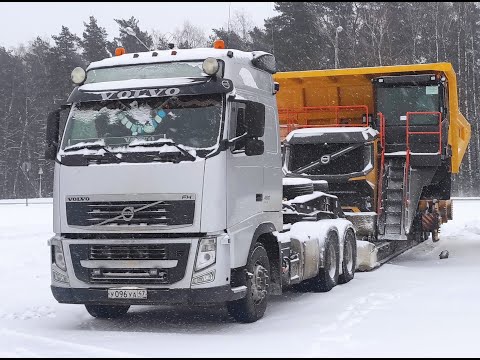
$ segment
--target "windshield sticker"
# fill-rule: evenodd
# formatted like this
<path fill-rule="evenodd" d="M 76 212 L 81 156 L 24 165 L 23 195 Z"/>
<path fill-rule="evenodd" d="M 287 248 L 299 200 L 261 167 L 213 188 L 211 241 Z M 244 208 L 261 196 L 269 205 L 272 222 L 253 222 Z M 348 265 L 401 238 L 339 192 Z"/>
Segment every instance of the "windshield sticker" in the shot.
<path fill-rule="evenodd" d="M 426 89 L 426 95 L 437 95 L 438 93 L 438 86 L 436 85 L 434 86 L 426 86 L 425 91 Z"/>

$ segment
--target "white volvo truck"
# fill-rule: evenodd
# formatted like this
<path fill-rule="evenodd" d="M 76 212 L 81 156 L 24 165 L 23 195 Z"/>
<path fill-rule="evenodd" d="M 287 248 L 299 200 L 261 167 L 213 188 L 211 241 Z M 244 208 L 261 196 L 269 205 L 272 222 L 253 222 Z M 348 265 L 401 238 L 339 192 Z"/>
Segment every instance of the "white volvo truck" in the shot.
<path fill-rule="evenodd" d="M 55 161 L 53 199 L 54 237 L 48 241 L 51 248 L 52 293 L 59 303 L 84 304 L 92 317 L 113 318 L 125 314 L 131 305 L 174 304 L 200 305 L 225 304 L 232 317 L 241 322 L 254 322 L 264 315 L 269 295 L 279 295 L 285 287 L 300 284 L 317 291 L 328 291 L 338 283 L 345 283 L 353 278 L 356 266 L 356 244 L 354 228 L 344 217 L 337 198 L 314 189 L 309 179 L 283 179 L 278 116 L 275 94 L 279 89 L 272 79 L 276 61 L 270 53 L 229 50 L 218 44 L 214 48 L 181 50 L 177 49 L 130 53 L 118 48 L 118 56 L 91 63 L 85 71 L 79 68 L 72 71 L 72 79 L 77 85 L 65 105 L 51 113 L 48 118 L 46 158 Z M 60 120 L 63 109 L 69 111 L 65 124 Z"/>

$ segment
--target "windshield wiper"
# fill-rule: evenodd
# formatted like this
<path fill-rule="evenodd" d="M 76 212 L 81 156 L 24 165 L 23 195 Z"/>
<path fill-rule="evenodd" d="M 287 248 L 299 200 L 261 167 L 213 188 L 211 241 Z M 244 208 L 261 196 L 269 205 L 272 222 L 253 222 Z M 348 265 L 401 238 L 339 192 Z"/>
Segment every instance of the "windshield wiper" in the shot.
<path fill-rule="evenodd" d="M 141 146 L 150 147 L 160 147 L 166 145 L 170 145 L 175 147 L 185 156 L 190 160 L 195 162 L 196 158 L 196 157 L 189 153 L 189 152 L 178 145 L 172 140 L 168 140 L 168 141 L 157 142 L 153 141 L 151 142 L 147 142 L 132 144 L 127 145 L 130 147 L 137 147 Z"/>
<path fill-rule="evenodd" d="M 111 158 L 118 162 L 119 162 L 123 161 L 119 158 L 118 158 L 116 154 L 107 149 L 105 145 L 93 143 L 89 144 L 79 145 L 73 145 L 62 150 L 65 152 L 69 152 L 78 150 L 83 149 L 87 149 L 98 150 L 103 149 L 110 157 Z"/>

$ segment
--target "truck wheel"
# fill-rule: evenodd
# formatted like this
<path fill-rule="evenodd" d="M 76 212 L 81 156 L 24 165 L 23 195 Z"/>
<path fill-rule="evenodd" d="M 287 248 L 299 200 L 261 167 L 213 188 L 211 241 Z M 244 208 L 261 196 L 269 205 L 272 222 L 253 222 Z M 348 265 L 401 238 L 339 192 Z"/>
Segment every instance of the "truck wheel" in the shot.
<path fill-rule="evenodd" d="M 96 318 L 105 319 L 112 319 L 120 317 L 124 315 L 128 312 L 130 305 L 124 305 L 126 306 L 118 305 L 95 305 L 85 304 L 85 306 L 90 315 Z"/>
<path fill-rule="evenodd" d="M 345 233 L 345 237 L 343 249 L 342 273 L 339 277 L 339 283 L 341 284 L 346 283 L 353 279 L 354 277 L 356 266 L 356 255 L 357 257 L 356 239 L 353 230 L 349 229 Z"/>
<path fill-rule="evenodd" d="M 312 290 L 320 292 L 326 292 L 330 291 L 333 287 L 337 285 L 339 278 L 339 256 L 338 239 L 336 233 L 330 232 L 327 239 L 325 243 L 324 258 L 324 267 L 319 269 L 319 273 L 316 277 L 312 279 Z"/>
<path fill-rule="evenodd" d="M 227 302 L 227 309 L 229 314 L 237 321 L 245 323 L 249 323 L 254 322 L 263 317 L 267 306 L 268 296 L 268 288 L 270 280 L 270 266 L 267 253 L 263 245 L 257 243 L 254 249 L 250 255 L 247 264 L 247 278 L 246 280 L 247 292 L 245 297 L 235 301 Z"/>

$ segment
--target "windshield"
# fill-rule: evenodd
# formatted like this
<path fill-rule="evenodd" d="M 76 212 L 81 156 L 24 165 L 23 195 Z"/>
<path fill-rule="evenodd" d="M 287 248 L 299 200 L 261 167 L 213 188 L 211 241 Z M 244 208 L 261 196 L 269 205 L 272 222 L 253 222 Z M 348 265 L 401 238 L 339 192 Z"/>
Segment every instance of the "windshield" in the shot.
<path fill-rule="evenodd" d="M 377 90 L 377 111 L 383 113 L 386 121 L 386 125 L 401 126 L 405 126 L 406 122 L 406 112 L 430 112 L 439 111 L 440 104 L 439 85 L 429 86 L 417 86 L 387 87 L 379 87 Z M 416 115 L 411 122 L 412 125 L 434 125 L 438 124 L 438 117 L 430 115 Z"/>
<path fill-rule="evenodd" d="M 190 96 L 136 99 L 82 103 L 74 105 L 70 114 L 62 145 L 62 149 L 94 143 L 102 143 L 113 151 L 123 151 L 129 144 L 134 145 L 133 141 L 142 143 L 158 141 L 162 139 L 169 139 L 177 145 L 190 149 L 206 150 L 213 149 L 219 140 L 222 117 L 223 100 L 221 95 L 198 95 Z"/>
<path fill-rule="evenodd" d="M 206 76 L 202 69 L 202 62 L 173 62 L 169 63 L 164 63 L 146 64 L 117 66 L 113 67 L 92 69 L 87 72 L 87 76 L 85 84 L 103 82 L 128 80 L 131 79 L 154 79 L 180 77 L 199 77 Z"/>

